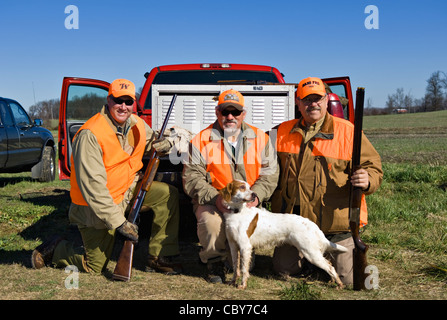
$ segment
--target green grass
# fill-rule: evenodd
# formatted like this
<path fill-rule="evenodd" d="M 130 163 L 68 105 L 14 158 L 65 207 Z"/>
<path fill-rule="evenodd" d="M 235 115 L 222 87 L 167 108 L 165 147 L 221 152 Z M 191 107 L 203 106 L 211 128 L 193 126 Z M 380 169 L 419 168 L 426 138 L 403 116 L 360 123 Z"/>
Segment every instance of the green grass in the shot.
<path fill-rule="evenodd" d="M 319 300 L 321 297 L 321 292 L 317 291 L 315 287 L 311 285 L 304 281 L 300 281 L 296 282 L 292 282 L 291 284 L 279 284 L 282 288 L 281 293 L 280 291 L 280 296 L 282 300 Z"/>
<path fill-rule="evenodd" d="M 447 111 L 439 111 L 435 112 L 410 114 L 400 114 L 381 116 L 371 116 L 365 117 L 363 126 L 365 133 L 378 151 L 380 152 L 382 158 L 385 163 L 406 163 L 438 166 L 447 165 L 447 157 L 445 156 L 447 152 Z"/>
<path fill-rule="evenodd" d="M 0 174 L 0 251 L 0 256 L 2 252 L 19 252 L 24 248 L 28 248 L 33 247 L 43 239 L 45 239 L 53 233 L 65 230 L 68 224 L 67 213 L 69 204 L 68 193 L 69 182 L 57 180 L 49 183 L 44 183 L 38 182 L 32 179 L 30 173 L 20 173 L 16 174 Z"/>
<path fill-rule="evenodd" d="M 447 124 L 447 111 L 435 111 L 437 112 L 415 113 L 403 114 L 381 115 L 370 116 L 364 117 L 363 125 L 363 129 L 367 131 L 378 130 L 393 132 L 392 131 L 404 133 L 408 133 L 408 131 L 416 131 L 421 130 L 433 132 L 437 130 L 443 131 L 445 133 L 447 129 L 446 122 Z"/>
<path fill-rule="evenodd" d="M 367 198 L 369 210 L 369 224 L 363 236 L 365 241 L 370 244 L 381 248 L 377 253 L 378 259 L 392 263 L 397 261 L 408 267 L 408 263 L 400 252 L 412 252 L 425 257 L 419 269 L 421 274 L 430 278 L 434 273 L 436 278 L 446 280 L 446 274 L 443 270 L 447 262 L 447 144 L 447 110 L 433 113 L 365 117 L 365 132 L 381 155 L 383 160 L 384 180 L 379 190 Z"/>

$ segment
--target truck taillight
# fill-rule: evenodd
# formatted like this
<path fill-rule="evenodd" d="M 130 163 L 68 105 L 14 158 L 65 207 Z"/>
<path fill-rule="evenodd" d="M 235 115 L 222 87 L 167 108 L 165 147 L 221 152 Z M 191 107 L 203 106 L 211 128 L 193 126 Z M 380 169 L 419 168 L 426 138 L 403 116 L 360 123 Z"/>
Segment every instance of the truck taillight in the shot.
<path fill-rule="evenodd" d="M 201 64 L 201 67 L 204 68 L 229 68 L 232 66 L 229 64 Z"/>
<path fill-rule="evenodd" d="M 344 118 L 343 107 L 337 95 L 333 93 L 329 93 L 328 96 L 328 112 L 332 115 L 343 119 Z"/>

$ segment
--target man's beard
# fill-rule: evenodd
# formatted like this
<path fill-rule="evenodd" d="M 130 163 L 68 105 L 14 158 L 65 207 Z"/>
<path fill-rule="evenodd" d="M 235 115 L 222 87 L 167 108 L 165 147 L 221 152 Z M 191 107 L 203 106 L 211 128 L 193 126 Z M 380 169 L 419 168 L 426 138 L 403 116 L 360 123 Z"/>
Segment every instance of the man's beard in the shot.
<path fill-rule="evenodd" d="M 223 127 L 224 133 L 226 137 L 231 136 L 233 136 L 239 132 L 241 130 L 237 126 L 237 121 L 233 120 L 228 120 L 230 121 L 226 121 L 223 123 Z M 236 125 L 236 126 L 228 126 L 226 125 L 230 123 L 232 123 Z"/>

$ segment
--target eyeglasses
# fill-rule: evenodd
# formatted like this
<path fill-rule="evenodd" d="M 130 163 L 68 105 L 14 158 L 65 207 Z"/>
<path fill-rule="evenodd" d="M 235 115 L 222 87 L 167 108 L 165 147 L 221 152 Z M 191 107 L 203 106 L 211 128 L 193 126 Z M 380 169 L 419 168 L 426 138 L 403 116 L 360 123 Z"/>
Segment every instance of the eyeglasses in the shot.
<path fill-rule="evenodd" d="M 222 111 L 221 110 L 221 114 L 226 117 L 227 116 L 230 114 L 236 117 L 237 116 L 241 115 L 241 114 L 243 111 L 235 109 L 230 110 L 226 109 Z"/>
<path fill-rule="evenodd" d="M 120 105 L 124 103 L 128 106 L 129 106 L 133 105 L 134 101 L 134 100 L 131 99 L 125 100 L 112 96 L 112 100 L 117 104 L 121 104 Z"/>
<path fill-rule="evenodd" d="M 321 104 L 326 97 L 326 95 L 325 95 L 320 98 L 307 98 L 307 97 L 301 100 L 305 105 L 311 105 L 313 103 Z"/>

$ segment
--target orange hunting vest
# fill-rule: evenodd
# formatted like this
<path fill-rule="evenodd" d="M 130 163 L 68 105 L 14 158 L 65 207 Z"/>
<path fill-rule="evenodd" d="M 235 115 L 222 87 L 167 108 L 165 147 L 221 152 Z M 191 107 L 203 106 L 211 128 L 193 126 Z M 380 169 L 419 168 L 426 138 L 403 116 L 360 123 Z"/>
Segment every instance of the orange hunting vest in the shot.
<path fill-rule="evenodd" d="M 114 203 L 119 204 L 123 199 L 125 193 L 133 182 L 136 174 L 143 166 L 142 159 L 145 150 L 146 142 L 146 134 L 144 124 L 142 119 L 138 117 L 136 126 L 138 133 L 134 132 L 135 140 L 135 145 L 132 154 L 130 155 L 124 151 L 115 133 L 103 115 L 98 113 L 87 121 L 80 129 L 78 133 L 84 129 L 90 130 L 95 136 L 102 150 L 104 166 L 107 174 L 107 187 L 113 199 Z M 70 195 L 73 203 L 84 206 L 88 205 L 84 199 L 80 190 L 76 179 L 75 168 L 73 161 L 73 156 L 71 156 L 71 180 L 70 178 L 71 188 Z"/>
<path fill-rule="evenodd" d="M 311 153 L 311 157 L 318 157 L 331 158 L 335 160 L 347 161 L 351 161 L 352 155 L 353 132 L 354 128 L 352 124 L 342 120 L 336 117 L 332 117 L 333 121 L 333 135 L 324 137 L 316 137 L 313 143 L 313 147 Z M 303 136 L 298 133 L 291 133 L 291 131 L 297 123 L 299 119 L 295 119 L 283 123 L 278 127 L 277 136 L 277 152 L 280 157 L 284 154 L 292 153 L 299 155 L 302 143 Z M 364 193 L 361 200 L 360 217 L 360 225 L 361 227 L 367 224 L 367 207 Z M 336 169 L 330 167 L 329 170 Z M 298 185 L 298 180 L 295 181 Z M 345 195 L 337 195 L 340 196 L 347 196 Z"/>
<path fill-rule="evenodd" d="M 233 180 L 232 166 L 235 166 L 229 158 L 225 151 L 222 138 L 213 140 L 211 136 L 213 129 L 213 124 L 212 124 L 203 130 L 193 138 L 192 143 L 200 152 L 206 164 L 206 170 L 209 174 L 211 178 L 212 186 L 219 190 L 223 188 Z M 268 136 L 262 131 L 250 125 L 246 124 L 255 132 L 256 138 L 248 138 L 243 143 L 248 145 L 243 157 L 243 163 L 246 175 L 246 181 L 252 186 L 259 177 L 262 161 L 262 153 L 268 140 Z"/>

